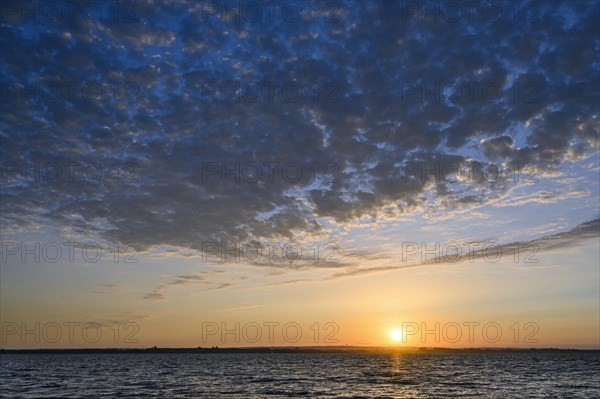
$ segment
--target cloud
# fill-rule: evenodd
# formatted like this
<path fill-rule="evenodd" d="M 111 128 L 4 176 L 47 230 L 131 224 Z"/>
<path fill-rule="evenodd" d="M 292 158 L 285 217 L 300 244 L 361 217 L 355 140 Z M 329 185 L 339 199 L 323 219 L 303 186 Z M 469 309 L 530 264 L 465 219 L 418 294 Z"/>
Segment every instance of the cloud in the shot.
<path fill-rule="evenodd" d="M 469 247 L 482 247 L 459 254 L 447 254 L 411 264 L 367 267 L 353 267 L 331 274 L 328 279 L 334 279 L 403 269 L 429 266 L 437 264 L 458 264 L 468 260 L 472 261 L 478 259 L 494 259 L 500 254 L 512 256 L 516 253 L 521 253 L 521 257 L 541 252 L 555 251 L 561 249 L 574 247 L 587 240 L 600 238 L 600 219 L 595 219 L 577 225 L 568 231 L 545 236 L 532 240 L 511 242 L 497 245 L 492 241 L 487 243 L 483 241 L 478 243 L 479 245 Z"/>
<path fill-rule="evenodd" d="M 555 192 L 539 191 L 532 194 L 523 195 L 512 197 L 510 201 L 497 203 L 494 205 L 501 207 L 514 207 L 532 203 L 552 203 L 573 198 L 582 197 L 586 197 L 590 195 L 589 191 L 581 190 L 572 190 L 567 192 Z"/>
<path fill-rule="evenodd" d="M 232 281 L 226 281 L 226 282 L 210 279 L 206 277 L 197 275 L 179 275 L 170 278 L 170 281 L 155 287 L 148 294 L 144 295 L 143 299 L 150 300 L 161 300 L 165 299 L 165 291 L 174 286 L 184 286 L 202 284 L 208 286 L 207 291 L 221 290 L 235 285 L 236 282 L 244 281 L 248 278 L 244 276 L 232 278 Z M 198 274 L 210 275 L 222 273 L 222 271 L 217 270 L 215 271 L 202 271 Z"/>
<path fill-rule="evenodd" d="M 97 289 L 93 291 L 93 293 L 104 294 L 109 294 L 117 292 L 121 287 L 121 285 L 116 283 L 111 283 L 107 284 L 103 284 L 100 289 Z"/>
<path fill-rule="evenodd" d="M 330 219 L 343 226 L 362 218 L 406 217 L 428 206 L 447 210 L 475 208 L 509 189 L 510 184 L 495 184 L 481 180 L 439 185 L 407 170 L 406 165 L 429 167 L 495 162 L 510 165 L 530 165 L 549 172 L 578 153 L 597 150 L 600 120 L 597 107 L 598 65 L 596 61 L 598 2 L 539 3 L 537 20 L 515 22 L 508 11 L 497 21 L 463 18 L 453 22 L 428 20 L 422 9 L 408 15 L 404 2 L 362 3 L 340 2 L 335 23 L 309 17 L 306 9 L 299 21 L 232 21 L 215 14 L 206 18 L 197 2 L 141 2 L 132 21 L 75 19 L 25 24 L 11 16 L 1 26 L 3 97 L 0 157 L 3 163 L 2 205 L 2 231 L 43 225 L 67 228 L 111 242 L 132 243 L 141 251 L 166 245 L 202 253 L 204 243 L 306 238 L 323 234 L 323 220 Z M 59 165 L 63 177 L 51 182 L 52 165 Z M 301 94 L 297 101 L 290 101 L 290 82 Z M 74 182 L 66 174 L 74 162 Z M 258 167 L 261 179 L 253 181 Z"/>
<path fill-rule="evenodd" d="M 268 282 L 263 285 L 268 287 L 298 284 L 311 283 L 392 271 L 429 266 L 439 264 L 458 264 L 462 262 L 480 259 L 494 259 L 498 256 L 512 256 L 517 252 L 522 258 L 542 252 L 555 251 L 562 249 L 575 247 L 587 240 L 600 237 L 600 219 L 595 219 L 577 225 L 567 231 L 543 236 L 536 239 L 498 244 L 492 239 L 486 239 L 463 243 L 470 250 L 456 254 L 450 253 L 423 260 L 421 252 L 417 257 L 401 257 L 404 264 L 398 265 L 398 255 L 388 251 L 354 250 L 341 254 L 345 261 L 332 264 L 314 264 L 306 263 L 298 269 L 306 272 L 330 269 L 336 270 L 328 276 L 316 278 L 299 278 Z M 156 287 L 143 298 L 149 300 L 160 300 L 165 299 L 164 291 L 170 286 L 202 283 L 210 285 L 208 291 L 218 290 L 234 286 L 236 282 L 233 278 L 226 282 L 218 281 L 208 281 L 198 275 L 183 275 L 176 277 L 169 282 Z M 276 269 L 264 276 L 268 278 L 284 275 L 293 269 L 289 267 L 283 268 L 278 265 L 270 265 Z M 375 260 L 380 265 L 374 266 L 368 265 Z M 248 277 L 239 277 L 238 281 L 245 281 Z M 256 267 L 264 267 L 264 264 L 252 264 Z"/>
<path fill-rule="evenodd" d="M 146 294 L 143 298 L 147 300 L 161 300 L 165 298 L 163 294 L 159 292 L 153 292 Z"/>
<path fill-rule="evenodd" d="M 154 288 L 150 293 L 146 294 L 143 298 L 147 300 L 161 300 L 165 298 L 163 292 L 171 286 L 188 285 L 192 284 L 205 283 L 203 276 L 191 275 L 179 275 L 170 281 L 164 284 L 162 284 Z"/>

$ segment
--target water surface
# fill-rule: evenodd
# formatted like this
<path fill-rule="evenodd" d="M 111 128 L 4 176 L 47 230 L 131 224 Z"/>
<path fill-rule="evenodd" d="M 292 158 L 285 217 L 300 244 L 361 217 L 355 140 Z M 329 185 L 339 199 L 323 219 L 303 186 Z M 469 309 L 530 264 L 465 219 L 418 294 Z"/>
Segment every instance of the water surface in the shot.
<path fill-rule="evenodd" d="M 274 398 L 307 397 L 340 398 L 529 398 L 598 398 L 600 394 L 600 355 L 596 352 L 547 353 L 502 353 L 423 354 L 117 354 L 10 354 L 1 356 L 0 377 L 0 396 L 10 398 L 55 397 L 61 398 L 74 397 L 181 398 Z"/>

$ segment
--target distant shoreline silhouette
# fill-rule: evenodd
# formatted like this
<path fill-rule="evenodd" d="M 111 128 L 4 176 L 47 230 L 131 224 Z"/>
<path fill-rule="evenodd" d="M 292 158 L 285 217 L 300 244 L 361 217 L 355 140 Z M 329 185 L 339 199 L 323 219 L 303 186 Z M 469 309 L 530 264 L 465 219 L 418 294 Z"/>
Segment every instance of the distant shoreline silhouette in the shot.
<path fill-rule="evenodd" d="M 411 347 L 405 348 L 383 347 L 339 346 L 329 346 L 317 347 L 241 347 L 221 348 L 217 347 L 177 348 L 160 348 L 156 347 L 146 348 L 94 348 L 52 349 L 0 349 L 0 355 L 9 354 L 169 354 L 211 354 L 276 353 L 299 354 L 307 353 L 318 354 L 335 353 L 358 354 L 431 354 L 454 353 L 472 353 L 476 354 L 508 352 L 513 353 L 529 353 L 534 352 L 538 353 L 595 352 L 600 353 L 600 349 L 572 349 L 550 348 L 455 348 L 433 347 Z"/>

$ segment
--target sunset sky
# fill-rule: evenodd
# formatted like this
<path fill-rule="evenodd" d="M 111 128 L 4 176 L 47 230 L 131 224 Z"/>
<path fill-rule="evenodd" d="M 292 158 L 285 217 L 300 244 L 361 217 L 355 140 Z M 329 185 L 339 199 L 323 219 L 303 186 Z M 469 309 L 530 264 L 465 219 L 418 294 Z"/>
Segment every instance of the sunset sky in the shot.
<path fill-rule="evenodd" d="M 547 2 L 460 2 L 452 3 L 332 1 L 278 3 L 125 1 L 72 3 L 2 2 L 1 24 L 0 160 L 2 164 L 0 296 L 1 348 L 262 346 L 271 345 L 355 345 L 409 347 L 600 347 L 599 188 L 600 13 L 597 1 Z M 223 327 L 238 332 L 223 335 Z"/>

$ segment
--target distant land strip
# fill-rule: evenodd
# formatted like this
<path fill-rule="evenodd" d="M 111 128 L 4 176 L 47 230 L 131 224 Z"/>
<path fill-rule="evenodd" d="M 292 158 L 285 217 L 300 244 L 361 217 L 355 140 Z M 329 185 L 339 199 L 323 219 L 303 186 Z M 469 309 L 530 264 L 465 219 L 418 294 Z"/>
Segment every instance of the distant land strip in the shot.
<path fill-rule="evenodd" d="M 433 347 L 412 347 L 404 348 L 382 347 L 340 346 L 317 346 L 315 347 L 232 347 L 228 348 L 210 347 L 184 348 L 91 348 L 69 349 L 0 349 L 0 355 L 25 354 L 212 354 L 277 353 L 290 353 L 294 354 L 313 353 L 383 354 L 431 354 L 454 353 L 471 353 L 475 354 L 488 353 L 556 353 L 587 352 L 600 354 L 600 349 L 572 349 L 550 348 L 455 348 Z"/>

